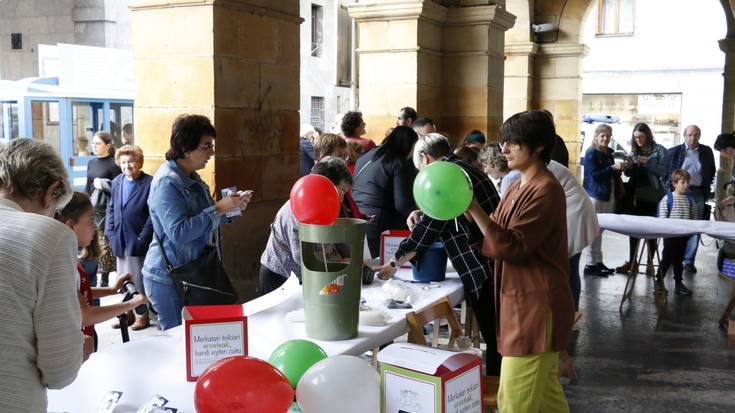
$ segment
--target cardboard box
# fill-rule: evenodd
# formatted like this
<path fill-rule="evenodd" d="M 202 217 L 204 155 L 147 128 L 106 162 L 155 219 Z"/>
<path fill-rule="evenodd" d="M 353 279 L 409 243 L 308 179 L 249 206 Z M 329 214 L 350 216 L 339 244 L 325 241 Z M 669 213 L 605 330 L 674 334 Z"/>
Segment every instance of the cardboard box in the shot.
<path fill-rule="evenodd" d="M 411 235 L 411 231 L 405 230 L 386 230 L 381 234 L 380 251 L 380 265 L 382 265 L 389 261 L 394 255 L 402 241 Z M 410 262 L 406 262 L 401 268 L 411 268 L 412 266 Z"/>
<path fill-rule="evenodd" d="M 381 385 L 381 413 L 484 413 L 481 383 L 481 358 L 471 354 L 443 350 L 406 343 L 397 343 L 384 348 L 379 354 Z"/>
<path fill-rule="evenodd" d="M 184 307 L 182 314 L 184 321 L 186 344 L 187 381 L 194 381 L 213 363 L 222 359 L 233 356 L 243 356 L 248 354 L 247 327 L 247 319 L 244 315 L 242 305 L 224 305 L 220 306 L 194 306 Z"/>

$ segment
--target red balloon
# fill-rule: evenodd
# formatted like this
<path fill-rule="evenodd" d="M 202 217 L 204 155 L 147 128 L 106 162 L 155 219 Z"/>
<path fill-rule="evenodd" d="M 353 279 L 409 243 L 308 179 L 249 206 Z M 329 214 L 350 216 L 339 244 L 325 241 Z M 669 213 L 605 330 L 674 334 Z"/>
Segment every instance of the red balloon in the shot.
<path fill-rule="evenodd" d="M 340 202 L 339 195 L 335 186 L 328 178 L 320 175 L 306 175 L 298 180 L 294 185 L 290 193 L 290 204 L 295 217 L 302 223 L 308 224 L 325 225 L 332 225 L 338 217 L 340 209 Z"/>
<path fill-rule="evenodd" d="M 274 367 L 265 361 L 256 358 L 245 356 L 236 356 L 223 359 L 210 366 L 198 379 L 195 387 L 194 396 L 195 409 L 199 413 L 226 413 L 237 412 L 260 413 L 282 413 L 287 412 L 292 404 L 294 396 L 294 390 L 286 377 Z"/>

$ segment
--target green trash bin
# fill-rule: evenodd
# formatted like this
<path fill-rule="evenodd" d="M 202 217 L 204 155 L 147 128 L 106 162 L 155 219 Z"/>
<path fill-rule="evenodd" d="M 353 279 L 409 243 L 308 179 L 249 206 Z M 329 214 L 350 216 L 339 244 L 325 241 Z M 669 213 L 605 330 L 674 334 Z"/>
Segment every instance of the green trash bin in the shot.
<path fill-rule="evenodd" d="M 340 218 L 331 226 L 322 225 L 300 224 L 299 234 L 301 243 L 301 258 L 304 310 L 307 336 L 312 339 L 333 341 L 350 339 L 357 336 L 361 290 L 361 277 L 366 221 L 348 218 Z M 349 249 L 350 262 L 328 262 L 324 265 L 323 244 L 336 244 Z"/>

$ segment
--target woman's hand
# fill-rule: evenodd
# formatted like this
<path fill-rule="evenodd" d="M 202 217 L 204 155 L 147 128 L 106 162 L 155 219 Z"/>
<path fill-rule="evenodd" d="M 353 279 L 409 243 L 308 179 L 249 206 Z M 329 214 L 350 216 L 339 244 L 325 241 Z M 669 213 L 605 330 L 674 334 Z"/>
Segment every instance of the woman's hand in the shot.
<path fill-rule="evenodd" d="M 640 156 L 639 155 L 638 160 L 641 165 L 646 165 L 648 163 L 649 157 L 645 156 Z"/>
<path fill-rule="evenodd" d="M 244 211 L 247 207 L 252 197 L 252 191 L 240 191 L 222 199 L 215 204 L 217 211 L 222 215 L 234 210 L 238 210 Z"/>
<path fill-rule="evenodd" d="M 409 229 L 411 232 L 423 217 L 423 212 L 420 210 L 416 210 L 412 212 L 411 212 L 408 217 L 406 222 Z"/>

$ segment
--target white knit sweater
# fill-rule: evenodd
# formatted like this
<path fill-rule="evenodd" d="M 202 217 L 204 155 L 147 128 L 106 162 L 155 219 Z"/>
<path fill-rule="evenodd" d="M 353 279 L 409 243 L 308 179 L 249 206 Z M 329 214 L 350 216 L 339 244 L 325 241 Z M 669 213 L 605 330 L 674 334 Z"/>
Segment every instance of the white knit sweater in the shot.
<path fill-rule="evenodd" d="M 74 279 L 77 244 L 74 233 L 64 225 L 48 217 L 25 212 L 14 202 L 0 197 L 0 412 L 46 412 L 47 401 L 46 388 L 63 388 L 75 379 L 82 362 L 82 341 L 80 308 Z"/>

